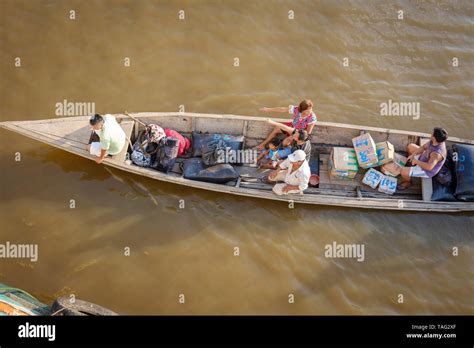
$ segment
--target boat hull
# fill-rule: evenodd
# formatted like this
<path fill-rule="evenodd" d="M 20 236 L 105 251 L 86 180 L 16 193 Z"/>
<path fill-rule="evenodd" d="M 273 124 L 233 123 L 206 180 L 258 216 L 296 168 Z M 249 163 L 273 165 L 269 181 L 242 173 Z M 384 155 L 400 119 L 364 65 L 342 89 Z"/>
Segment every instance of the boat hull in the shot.
<path fill-rule="evenodd" d="M 307 204 L 346 207 L 347 208 L 376 209 L 406 211 L 444 212 L 461 212 L 474 211 L 474 202 L 436 202 L 392 197 L 386 198 L 357 196 L 356 191 L 351 188 L 340 192 L 328 189 L 309 189 L 302 195 L 298 194 L 278 196 L 266 187 L 242 187 L 246 183 L 237 182 L 235 186 L 188 180 L 176 174 L 166 174 L 150 169 L 127 164 L 124 150 L 121 154 L 104 160 L 103 164 L 123 171 L 157 180 L 199 189 L 248 197 L 288 202 L 295 204 Z M 231 115 L 217 115 L 186 113 L 139 113 L 133 115 L 146 123 L 155 122 L 182 132 L 204 131 L 246 135 L 246 148 L 253 146 L 271 129 L 262 118 Z M 95 159 L 85 151 L 89 130 L 87 124 L 88 116 L 73 117 L 47 120 L 1 122 L 1 127 L 90 160 Z M 374 135 L 376 141 L 390 141 L 399 149 L 410 141 L 414 142 L 430 136 L 428 134 L 342 124 L 320 122 L 315 128 L 315 145 L 326 152 L 333 146 L 346 146 L 351 139 L 362 131 L 367 131 Z M 133 139 L 140 130 L 140 126 L 123 115 L 117 115 L 128 137 Z M 474 144 L 472 140 L 449 138 L 450 142 Z"/>

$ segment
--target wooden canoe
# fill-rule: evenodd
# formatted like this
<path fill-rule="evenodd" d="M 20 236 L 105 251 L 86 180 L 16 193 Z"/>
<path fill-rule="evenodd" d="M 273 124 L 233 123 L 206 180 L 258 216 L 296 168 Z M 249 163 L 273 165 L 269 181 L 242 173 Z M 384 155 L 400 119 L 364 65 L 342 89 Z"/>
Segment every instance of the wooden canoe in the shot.
<path fill-rule="evenodd" d="M 182 177 L 178 170 L 165 174 L 152 169 L 143 168 L 125 163 L 127 148 L 118 155 L 105 159 L 103 163 L 115 168 L 154 179 L 201 189 L 238 195 L 305 204 L 313 204 L 360 208 L 383 209 L 407 211 L 449 212 L 474 211 L 474 202 L 435 202 L 430 200 L 432 187 L 431 179 L 415 179 L 414 184 L 408 191 L 397 192 L 392 196 L 380 193 L 361 183 L 361 173 L 353 180 L 335 180 L 329 177 L 327 162 L 332 146 L 352 146 L 352 138 L 369 131 L 375 142 L 388 141 L 394 145 L 396 151 L 403 151 L 408 143 L 422 143 L 429 138 L 430 134 L 327 122 L 318 122 L 313 131 L 312 139 L 313 151 L 319 154 L 320 180 L 319 188 L 308 188 L 303 195 L 298 194 L 283 196 L 274 195 L 269 184 L 247 180 L 250 177 L 259 177 L 256 169 L 246 165 L 238 167 L 242 178 L 224 185 L 189 180 Z M 253 147 L 270 132 L 271 128 L 261 117 L 189 113 L 153 113 L 146 112 L 132 114 L 144 123 L 156 123 L 164 127 L 171 128 L 188 135 L 193 131 L 239 135 L 245 135 L 245 148 Z M 88 123 L 88 116 L 71 117 L 28 121 L 9 121 L 0 123 L 1 127 L 83 157 L 92 160 L 92 156 L 85 150 L 90 134 Z M 128 137 L 133 141 L 143 126 L 124 115 L 118 114 L 117 118 Z M 450 137 L 447 142 L 448 146 L 454 143 L 474 144 L 474 140 L 469 140 Z M 273 119 L 282 122 L 288 119 Z"/>
<path fill-rule="evenodd" d="M 51 310 L 48 306 L 40 302 L 30 294 L 20 289 L 10 287 L 4 284 L 0 283 L 0 316 L 4 315 L 17 316 L 39 316 L 37 315 L 46 316 L 51 315 Z"/>

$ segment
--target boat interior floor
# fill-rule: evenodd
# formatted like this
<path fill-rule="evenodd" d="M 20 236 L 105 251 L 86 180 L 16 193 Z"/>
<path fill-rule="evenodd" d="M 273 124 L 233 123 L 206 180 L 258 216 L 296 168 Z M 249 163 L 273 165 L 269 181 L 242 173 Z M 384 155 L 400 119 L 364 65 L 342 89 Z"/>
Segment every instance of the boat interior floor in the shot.
<path fill-rule="evenodd" d="M 327 144 L 313 144 L 313 160 L 319 160 L 319 169 L 320 183 L 318 187 L 309 187 L 304 194 L 314 194 L 351 197 L 406 199 L 418 200 L 422 198 L 421 179 L 413 179 L 413 184 L 409 189 L 396 193 L 391 196 L 380 192 L 362 184 L 362 174 L 358 174 L 353 180 L 338 180 L 330 177 L 328 170 L 328 159 L 332 146 Z M 68 120 L 70 123 L 62 122 L 53 123 L 43 120 L 33 121 L 26 124 L 11 126 L 26 131 L 34 137 L 60 147 L 72 149 L 76 153 L 86 157 L 90 157 L 85 148 L 90 135 L 90 127 L 84 124 L 84 120 Z M 224 185 L 260 190 L 272 190 L 272 185 L 266 183 L 264 179 L 270 170 L 263 170 L 247 165 L 233 166 L 240 175 L 236 181 L 229 182 Z M 138 130 L 133 121 L 124 118 L 120 123 L 130 141 L 129 145 L 135 141 Z M 122 152 L 106 160 L 122 164 L 126 157 L 126 153 L 131 151 L 131 147 L 127 145 Z M 172 171 L 169 175 L 182 177 L 181 164 L 185 159 L 179 158 Z M 191 134 L 183 132 L 189 138 Z M 156 170 L 143 168 L 154 172 Z"/>
<path fill-rule="evenodd" d="M 388 195 L 370 187 L 362 183 L 363 174 L 359 172 L 353 180 L 335 179 L 329 175 L 328 167 L 329 155 L 333 146 L 326 144 L 313 144 L 311 161 L 318 160 L 320 182 L 317 187 L 309 187 L 304 194 L 313 194 L 362 198 L 406 199 L 415 200 L 422 200 L 422 195 L 421 180 L 418 178 L 413 178 L 411 187 L 403 191 L 396 192 L 392 195 Z M 271 190 L 273 185 L 266 183 L 265 179 L 271 170 L 269 169 L 261 169 L 246 164 L 233 166 L 239 175 L 238 179 L 222 185 L 259 190 Z M 182 163 L 188 158 L 178 158 L 176 163 L 172 170 L 168 175 L 182 177 Z M 134 132 L 127 130 L 131 137 L 132 142 L 135 140 L 138 130 L 134 128 Z M 192 133 L 182 132 L 183 135 L 192 138 Z M 146 169 L 148 170 L 155 171 L 154 169 Z"/>
<path fill-rule="evenodd" d="M 335 179 L 329 176 L 328 169 L 328 164 L 329 154 L 320 154 L 313 160 L 319 160 L 319 172 L 320 182 L 317 187 L 309 187 L 304 194 L 317 194 L 349 197 L 372 198 L 412 199 L 417 200 L 422 199 L 421 188 L 421 182 L 419 178 L 414 178 L 412 186 L 406 190 L 390 195 L 380 192 L 362 183 L 363 174 L 359 173 L 353 180 Z M 260 169 L 257 167 L 244 164 L 245 165 L 233 166 L 239 175 L 237 180 L 226 183 L 225 185 L 260 190 L 272 190 L 273 185 L 266 183 L 266 176 L 272 171 L 269 169 Z M 177 162 L 169 175 L 182 176 L 181 165 L 187 158 L 178 158 Z"/>

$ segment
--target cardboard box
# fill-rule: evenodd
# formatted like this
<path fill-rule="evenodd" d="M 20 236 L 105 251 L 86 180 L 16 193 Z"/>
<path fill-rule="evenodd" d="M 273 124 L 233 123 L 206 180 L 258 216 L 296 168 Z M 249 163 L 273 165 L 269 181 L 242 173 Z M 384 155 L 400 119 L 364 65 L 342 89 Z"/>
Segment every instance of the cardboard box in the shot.
<path fill-rule="evenodd" d="M 372 168 L 367 171 L 362 180 L 363 183 L 373 188 L 374 189 L 377 187 L 384 176 L 382 173 Z"/>
<path fill-rule="evenodd" d="M 356 156 L 354 149 L 350 148 L 342 148 L 334 147 L 329 158 L 329 173 L 331 177 L 338 178 L 351 179 L 355 177 L 359 169 Z"/>
<path fill-rule="evenodd" d="M 390 162 L 383 165 L 381 169 L 382 173 L 393 177 L 396 177 L 401 174 L 401 166 L 394 162 Z"/>
<path fill-rule="evenodd" d="M 369 133 L 366 133 L 352 139 L 353 145 L 357 155 L 357 159 L 360 167 L 366 169 L 372 167 L 377 166 L 378 162 L 375 143 Z"/>
<path fill-rule="evenodd" d="M 377 166 L 380 166 L 386 163 L 392 162 L 394 159 L 395 152 L 394 147 L 390 142 L 386 141 L 385 142 L 381 142 L 376 144 L 376 152 L 378 160 Z"/>
<path fill-rule="evenodd" d="M 403 156 L 399 154 L 395 153 L 393 162 L 397 164 L 401 167 L 407 166 L 406 165 L 407 161 L 408 161 L 407 157 Z"/>
<path fill-rule="evenodd" d="M 395 193 L 397 186 L 397 179 L 393 177 L 384 175 L 381 181 L 380 182 L 378 191 L 384 193 L 392 195 Z"/>

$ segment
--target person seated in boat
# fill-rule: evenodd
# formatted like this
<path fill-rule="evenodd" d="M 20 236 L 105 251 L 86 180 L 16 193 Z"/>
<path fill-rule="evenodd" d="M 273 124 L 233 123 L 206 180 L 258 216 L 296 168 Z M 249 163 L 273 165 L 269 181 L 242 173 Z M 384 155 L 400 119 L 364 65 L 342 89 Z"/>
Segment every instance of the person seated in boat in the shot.
<path fill-rule="evenodd" d="M 97 157 L 95 160 L 99 165 L 107 155 L 115 155 L 121 152 L 126 143 L 126 137 L 125 133 L 113 115 L 107 114 L 102 117 L 100 114 L 96 114 L 89 119 L 92 133 L 89 143 L 86 148 L 89 153 Z"/>
<path fill-rule="evenodd" d="M 306 159 L 309 164 L 312 149 L 311 144 L 308 133 L 304 130 L 294 130 L 292 134 L 282 140 L 282 146 L 291 146 L 291 151 L 292 153 L 298 150 L 303 150 L 306 155 Z"/>
<path fill-rule="evenodd" d="M 303 150 L 297 150 L 289 155 L 283 162 L 279 163 L 277 168 L 273 172 L 269 174 L 268 179 L 269 183 L 276 183 L 273 188 L 273 192 L 278 195 L 283 195 L 293 193 L 301 193 L 308 188 L 308 185 L 311 173 L 308 161 L 306 159 L 306 155 Z M 284 183 L 277 183 L 282 181 Z"/>
<path fill-rule="evenodd" d="M 411 143 L 407 145 L 408 159 L 413 166 L 401 168 L 402 183 L 398 187 L 399 190 L 407 189 L 411 184 L 411 177 L 428 178 L 434 177 L 440 170 L 446 160 L 447 153 L 445 141 L 448 137 L 447 131 L 440 127 L 435 127 L 431 136 L 430 141 L 421 146 Z"/>
<path fill-rule="evenodd" d="M 300 129 L 294 131 L 291 137 L 292 137 L 292 152 L 296 151 L 297 150 L 302 150 L 304 151 L 306 156 L 306 160 L 309 162 L 311 155 L 311 149 L 312 151 L 311 143 L 308 132 L 305 130 Z"/>
<path fill-rule="evenodd" d="M 317 121 L 317 117 L 313 110 L 313 102 L 310 100 L 304 100 L 297 106 L 291 105 L 288 107 L 276 107 L 270 108 L 264 107 L 259 110 L 265 112 L 281 112 L 285 113 L 288 112 L 293 115 L 293 122 L 279 123 L 276 122 L 273 124 L 274 128 L 264 141 L 257 146 L 257 149 L 263 150 L 268 143 L 277 135 L 285 131 L 289 136 L 296 129 L 302 129 L 306 130 L 310 135 Z M 282 124 L 287 126 L 291 128 L 289 132 L 281 128 L 278 124 Z"/>
<path fill-rule="evenodd" d="M 276 122 L 270 119 L 267 119 L 267 123 L 274 125 L 282 130 L 285 134 L 289 134 L 288 135 L 287 139 L 293 141 L 291 142 L 293 149 L 292 153 L 296 150 L 301 149 L 306 153 L 307 157 L 306 159 L 309 161 L 311 154 L 311 143 L 309 134 L 306 130 L 302 129 L 295 129 L 286 125 L 282 123 Z"/>
<path fill-rule="evenodd" d="M 260 164 L 259 168 L 271 169 L 275 168 L 279 161 L 286 159 L 288 155 L 292 153 L 292 147 L 290 142 L 288 141 L 285 142 L 280 140 L 277 136 L 269 143 L 269 149 L 263 152 L 258 156 L 257 160 Z"/>

